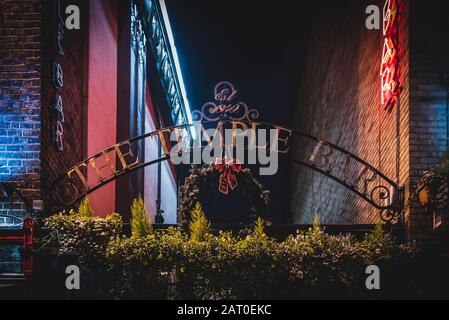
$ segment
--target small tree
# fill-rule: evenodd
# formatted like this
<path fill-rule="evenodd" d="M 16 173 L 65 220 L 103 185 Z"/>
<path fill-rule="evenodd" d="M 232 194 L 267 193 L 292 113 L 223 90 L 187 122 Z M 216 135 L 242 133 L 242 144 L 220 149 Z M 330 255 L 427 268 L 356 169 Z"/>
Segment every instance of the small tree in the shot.
<path fill-rule="evenodd" d="M 91 207 L 90 202 L 87 196 L 83 198 L 79 205 L 78 210 L 78 215 L 81 217 L 92 217 L 93 215 L 93 211 Z"/>
<path fill-rule="evenodd" d="M 258 238 L 264 238 L 266 237 L 265 228 L 265 221 L 260 217 L 259 216 L 255 222 L 253 229 L 253 234 Z"/>
<path fill-rule="evenodd" d="M 191 240 L 201 242 L 199 241 L 204 241 L 207 235 L 210 234 L 211 229 L 210 227 L 210 223 L 207 219 L 202 209 L 201 203 L 197 202 L 194 208 L 191 212 L 191 219 L 189 224 L 190 236 Z"/>
<path fill-rule="evenodd" d="M 143 238 L 149 235 L 153 234 L 153 226 L 147 211 L 143 200 L 140 194 L 139 197 L 133 200 L 131 208 L 131 215 L 132 213 L 131 222 L 131 227 L 132 237 L 137 238 Z"/>

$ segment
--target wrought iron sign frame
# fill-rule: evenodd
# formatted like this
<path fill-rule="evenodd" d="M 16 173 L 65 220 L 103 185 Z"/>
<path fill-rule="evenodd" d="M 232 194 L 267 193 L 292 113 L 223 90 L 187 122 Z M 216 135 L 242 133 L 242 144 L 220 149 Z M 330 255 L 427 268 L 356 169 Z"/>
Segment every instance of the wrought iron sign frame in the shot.
<path fill-rule="evenodd" d="M 140 163 L 132 153 L 130 144 L 150 137 L 161 136 L 170 131 L 190 128 L 192 124 L 165 128 L 130 139 L 108 148 L 88 158 L 71 168 L 52 184 L 50 206 L 59 209 L 70 207 L 89 194 L 121 176 L 160 162 L 170 160 L 170 155 L 166 154 L 160 158 Z M 363 190 L 359 189 L 357 185 L 346 179 L 343 179 L 332 170 L 327 170 L 309 158 L 309 161 L 298 159 L 281 150 L 274 150 L 289 160 L 318 172 L 334 180 L 348 189 L 380 211 L 381 219 L 386 222 L 397 222 L 401 217 L 404 207 L 403 189 L 378 170 L 360 158 L 346 150 L 322 139 L 299 131 L 268 123 L 258 122 L 247 122 L 223 121 L 222 123 L 236 124 L 240 126 L 245 125 L 250 127 L 255 125 L 273 128 L 287 132 L 291 132 L 291 136 L 298 136 L 308 139 L 316 144 L 315 148 L 326 146 L 332 150 L 340 152 L 346 157 L 345 161 L 357 163 L 363 167 L 362 171 L 355 178 L 359 184 L 361 183 L 367 188 Z M 121 168 L 117 170 L 115 167 L 111 167 L 111 175 L 107 177 L 102 177 L 99 171 L 107 166 L 112 166 L 109 155 L 113 153 L 118 157 Z M 82 172 L 82 168 L 88 167 L 97 170 L 98 183 L 92 186 L 87 183 L 87 177 Z M 54 193 L 62 188 L 74 194 L 69 201 L 65 202 Z M 84 184 L 84 189 L 81 193 L 75 181 L 64 181 L 65 179 L 74 180 L 76 178 Z M 377 184 L 373 187 L 368 187 L 378 178 L 382 179 L 386 184 Z M 102 159 L 104 166 L 97 166 L 96 160 Z M 188 150 L 193 151 L 194 147 Z M 383 200 L 387 204 L 382 204 Z"/>
<path fill-rule="evenodd" d="M 386 222 L 400 222 L 404 208 L 404 190 L 376 168 L 354 154 L 343 148 L 318 137 L 297 130 L 266 122 L 258 121 L 259 113 L 256 109 L 251 108 L 245 103 L 236 99 L 237 92 L 232 84 L 224 81 L 215 86 L 214 93 L 215 102 L 209 102 L 204 104 L 201 110 L 193 112 L 194 123 L 167 127 L 132 138 L 112 146 L 88 158 L 74 166 L 52 184 L 51 190 L 50 209 L 68 208 L 89 194 L 121 176 L 143 168 L 163 161 L 170 160 L 170 142 L 168 138 L 173 132 L 179 141 L 187 137 L 181 132 L 190 131 L 193 126 L 200 126 L 199 131 L 203 131 L 207 127 L 215 126 L 222 128 L 226 126 L 241 131 L 249 128 L 255 131 L 259 129 L 268 129 L 276 131 L 276 142 L 270 147 L 269 151 L 274 152 L 293 162 L 318 172 L 332 179 L 348 189 L 375 208 L 379 210 L 381 219 Z M 141 143 L 148 138 L 158 138 L 160 144 L 163 148 L 163 154 L 157 159 L 142 162 L 133 152 L 132 143 Z M 294 139 L 299 139 L 305 147 L 300 147 L 301 152 L 298 157 L 294 152 L 299 148 L 291 148 L 290 141 Z M 190 152 L 204 148 L 204 145 L 195 145 L 191 140 L 185 151 Z M 93 184 L 87 175 L 88 168 L 97 179 Z M 253 150 L 260 147 L 249 142 L 245 150 Z M 240 134 L 233 130 L 232 134 Z"/>

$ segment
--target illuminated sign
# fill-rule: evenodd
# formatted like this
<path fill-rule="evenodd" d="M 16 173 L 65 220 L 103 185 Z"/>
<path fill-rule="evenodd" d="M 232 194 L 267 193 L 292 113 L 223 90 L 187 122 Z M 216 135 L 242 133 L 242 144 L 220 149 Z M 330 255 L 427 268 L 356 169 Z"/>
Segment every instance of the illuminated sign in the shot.
<path fill-rule="evenodd" d="M 400 50 L 398 45 L 399 39 L 398 35 L 399 21 L 399 11 L 400 7 L 399 0 L 386 0 L 383 12 L 383 45 L 380 74 L 381 78 L 381 103 L 384 109 L 391 110 L 395 105 L 401 90 L 399 67 Z"/>

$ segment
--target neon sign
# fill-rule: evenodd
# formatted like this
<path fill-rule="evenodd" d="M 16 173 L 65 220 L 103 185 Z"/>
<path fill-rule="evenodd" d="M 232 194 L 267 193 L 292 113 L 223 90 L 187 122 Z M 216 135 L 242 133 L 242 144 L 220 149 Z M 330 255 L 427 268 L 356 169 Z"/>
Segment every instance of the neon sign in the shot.
<path fill-rule="evenodd" d="M 384 109 L 391 110 L 395 105 L 402 88 L 400 83 L 399 62 L 400 55 L 398 30 L 399 26 L 399 11 L 400 7 L 399 0 L 386 0 L 383 11 L 383 46 L 380 72 L 381 80 L 381 103 Z"/>

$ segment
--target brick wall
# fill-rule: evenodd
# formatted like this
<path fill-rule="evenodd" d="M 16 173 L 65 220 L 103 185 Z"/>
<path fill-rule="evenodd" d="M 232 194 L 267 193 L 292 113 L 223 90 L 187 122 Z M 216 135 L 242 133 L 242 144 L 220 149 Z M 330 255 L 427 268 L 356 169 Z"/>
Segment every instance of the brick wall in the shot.
<path fill-rule="evenodd" d="M 54 41 L 54 29 L 51 5 L 52 1 L 43 1 L 43 46 L 42 80 L 42 177 L 43 199 L 49 199 L 50 184 L 72 166 L 83 160 L 86 151 L 85 138 L 85 102 L 87 101 L 85 77 L 86 68 L 85 51 L 88 44 L 88 38 L 85 33 L 89 30 L 85 20 L 88 10 L 88 5 L 86 1 L 80 0 L 61 0 L 61 14 L 65 22 L 65 9 L 69 4 L 78 5 L 82 14 L 81 30 L 69 30 L 64 27 L 64 37 L 62 44 L 64 56 L 57 56 Z M 52 85 L 52 66 L 55 61 L 61 65 L 64 75 L 64 87 L 60 90 L 64 111 L 64 149 L 61 153 L 54 146 L 52 142 L 52 113 L 50 108 L 54 103 L 55 91 Z"/>
<path fill-rule="evenodd" d="M 29 200 L 40 199 L 40 140 L 41 124 L 40 120 L 41 104 L 41 0 L 0 0 L 0 182 L 13 182 Z M 20 215 L 24 213 L 23 206 L 20 202 L 13 203 L 14 213 Z M 0 213 L 10 213 L 10 203 L 0 203 Z"/>
<path fill-rule="evenodd" d="M 429 1 L 411 1 L 410 28 L 410 162 L 410 183 L 413 188 L 417 180 L 424 170 L 430 169 L 441 161 L 448 149 L 446 101 L 447 93 L 441 85 L 442 76 L 449 73 L 449 26 L 447 22 L 447 10 L 442 10 L 447 2 L 436 0 Z M 419 241 L 435 241 L 431 233 L 432 225 L 432 216 L 426 212 L 417 202 L 416 198 L 410 204 L 410 213 L 408 223 L 410 237 Z"/>
<path fill-rule="evenodd" d="M 313 31 L 308 41 L 306 57 L 302 72 L 297 106 L 294 111 L 294 127 L 341 146 L 365 160 L 400 185 L 408 186 L 409 155 L 408 148 L 408 48 L 408 5 L 405 6 L 400 27 L 400 46 L 404 49 L 401 62 L 403 90 L 399 102 L 391 112 L 384 111 L 380 104 L 380 78 L 379 74 L 382 50 L 382 30 L 367 30 L 365 26 L 365 9 L 368 5 L 376 4 L 383 8 L 383 1 L 360 1 L 347 1 L 343 7 L 340 2 L 330 2 L 323 6 L 311 27 Z M 310 224 L 316 214 L 324 224 L 380 223 L 379 212 L 354 194 L 337 183 L 322 175 L 300 166 L 292 166 L 291 201 L 290 206 L 294 223 Z"/>

